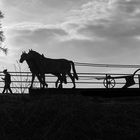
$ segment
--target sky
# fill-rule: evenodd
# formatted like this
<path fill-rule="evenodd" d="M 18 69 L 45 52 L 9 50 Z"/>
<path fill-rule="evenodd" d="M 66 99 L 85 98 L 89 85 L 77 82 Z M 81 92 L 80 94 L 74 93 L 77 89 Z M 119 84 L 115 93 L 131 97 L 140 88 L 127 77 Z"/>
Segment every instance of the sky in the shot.
<path fill-rule="evenodd" d="M 4 14 L 5 18 L 1 20 L 3 29 L 6 39 L 4 45 L 8 47 L 9 51 L 6 57 L 1 51 L 0 54 L 0 65 L 1 69 L 6 68 L 12 69 L 17 62 L 20 58 L 22 51 L 28 51 L 29 49 L 33 49 L 43 54 L 47 57 L 54 58 L 64 58 L 72 60 L 75 62 L 95 63 L 108 64 L 135 64 L 140 65 L 140 0 L 0 0 L 0 9 Z"/>

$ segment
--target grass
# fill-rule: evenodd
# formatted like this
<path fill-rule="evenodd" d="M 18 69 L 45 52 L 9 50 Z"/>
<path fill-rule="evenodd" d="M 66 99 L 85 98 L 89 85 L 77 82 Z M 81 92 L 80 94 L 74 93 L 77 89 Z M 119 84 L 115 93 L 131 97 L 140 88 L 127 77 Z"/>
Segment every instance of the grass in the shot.
<path fill-rule="evenodd" d="M 140 97 L 127 98 L 127 100 L 120 98 L 113 98 L 91 97 L 79 95 L 70 94 L 68 95 L 64 94 L 60 94 L 50 95 L 45 94 L 43 95 L 32 96 L 28 95 L 0 95 L 0 138 L 3 139 L 12 139 L 10 138 L 21 140 L 67 140 L 97 140 L 112 139 L 116 140 L 133 139 L 139 139 L 140 125 Z"/>

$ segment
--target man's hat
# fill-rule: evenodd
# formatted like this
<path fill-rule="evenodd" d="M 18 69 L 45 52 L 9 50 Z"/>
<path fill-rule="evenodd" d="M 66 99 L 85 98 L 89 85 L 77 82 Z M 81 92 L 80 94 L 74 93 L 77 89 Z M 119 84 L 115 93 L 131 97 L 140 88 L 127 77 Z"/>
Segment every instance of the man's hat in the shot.
<path fill-rule="evenodd" d="M 4 68 L 3 73 L 7 72 L 7 69 L 5 69 Z"/>

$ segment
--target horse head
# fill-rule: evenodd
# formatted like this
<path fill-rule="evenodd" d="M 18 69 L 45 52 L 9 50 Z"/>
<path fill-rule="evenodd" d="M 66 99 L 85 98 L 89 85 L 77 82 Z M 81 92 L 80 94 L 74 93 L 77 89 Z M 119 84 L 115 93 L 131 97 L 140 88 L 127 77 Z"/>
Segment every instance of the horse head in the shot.
<path fill-rule="evenodd" d="M 23 52 L 22 52 L 19 62 L 22 63 L 23 63 L 23 61 L 28 59 L 28 55 L 25 51 Z"/>

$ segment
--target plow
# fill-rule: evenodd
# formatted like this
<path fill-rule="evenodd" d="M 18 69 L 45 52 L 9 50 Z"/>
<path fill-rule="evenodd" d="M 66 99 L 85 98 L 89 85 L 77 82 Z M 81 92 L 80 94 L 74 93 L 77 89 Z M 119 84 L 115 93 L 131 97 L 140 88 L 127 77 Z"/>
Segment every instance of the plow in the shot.
<path fill-rule="evenodd" d="M 103 80 L 103 84 L 105 88 L 114 88 L 116 84 L 116 81 L 114 80 L 119 79 L 125 79 L 126 83 L 125 84 L 122 88 L 127 88 L 131 86 L 135 85 L 135 81 L 134 78 L 136 74 L 140 69 L 136 69 L 138 70 L 134 71 L 134 73 L 129 75 L 121 76 L 119 76 L 115 77 L 114 75 L 114 77 L 109 74 L 106 74 L 106 76 L 101 78 L 95 78 L 98 80 Z"/>

